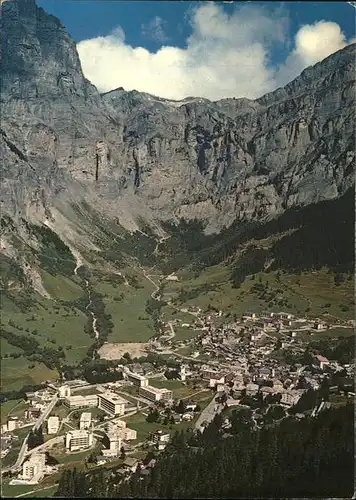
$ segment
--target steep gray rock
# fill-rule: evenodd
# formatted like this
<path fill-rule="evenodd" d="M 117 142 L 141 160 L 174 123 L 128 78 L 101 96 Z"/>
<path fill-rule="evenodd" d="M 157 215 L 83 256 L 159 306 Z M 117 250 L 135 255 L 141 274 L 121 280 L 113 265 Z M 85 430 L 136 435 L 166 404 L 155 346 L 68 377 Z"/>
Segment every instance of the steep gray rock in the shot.
<path fill-rule="evenodd" d="M 108 217 L 118 217 L 123 225 L 132 229 L 138 217 L 153 221 L 199 218 L 207 222 L 207 231 L 217 231 L 238 219 L 256 219 L 275 216 L 290 206 L 307 204 L 340 196 L 354 181 L 355 43 L 305 71 L 290 84 L 254 101 L 246 99 L 225 99 L 215 102 L 197 98 L 188 98 L 178 102 L 135 91 L 128 92 L 121 88 L 102 95 L 84 78 L 75 45 L 59 21 L 36 6 L 34 0 L 7 0 L 2 3 L 0 26 L 2 51 L 1 107 L 2 115 L 0 140 L 2 156 L 1 210 L 15 217 L 21 216 L 41 220 L 55 215 L 57 209 L 70 219 L 69 204 L 85 200 Z"/>

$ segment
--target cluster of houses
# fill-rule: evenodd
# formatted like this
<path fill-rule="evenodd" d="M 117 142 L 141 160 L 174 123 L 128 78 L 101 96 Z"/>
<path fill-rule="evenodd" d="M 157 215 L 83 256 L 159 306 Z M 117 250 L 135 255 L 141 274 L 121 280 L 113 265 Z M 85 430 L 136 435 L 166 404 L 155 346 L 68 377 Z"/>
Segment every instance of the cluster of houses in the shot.
<path fill-rule="evenodd" d="M 308 365 L 297 363 L 291 365 L 271 355 L 274 350 L 287 348 L 296 353 L 305 351 L 305 336 L 310 331 L 320 331 L 328 327 L 325 323 L 295 318 L 291 313 L 245 313 L 240 320 L 219 326 L 214 324 L 214 316 L 222 316 L 221 311 L 213 313 L 202 319 L 198 308 L 194 320 L 189 326 L 200 331 L 196 337 L 188 341 L 197 351 L 179 371 L 179 379 L 184 383 L 192 383 L 195 387 L 214 389 L 219 400 L 229 407 L 249 404 L 249 398 L 262 401 L 273 401 L 287 409 L 296 405 L 307 389 L 319 389 L 327 373 L 346 370 L 349 377 L 354 377 L 354 365 L 342 365 L 319 354 L 315 355 Z M 1 457 L 7 453 L 11 445 L 11 432 L 22 425 L 31 425 L 45 412 L 47 404 L 53 397 L 53 389 L 58 394 L 59 400 L 71 410 L 83 410 L 80 416 L 77 429 L 68 430 L 63 436 L 63 444 L 68 453 L 94 448 L 96 441 L 94 433 L 95 428 L 90 408 L 98 408 L 104 412 L 109 420 L 104 427 L 106 445 L 96 460 L 96 464 L 102 464 L 122 456 L 122 449 L 130 449 L 129 441 L 138 440 L 136 431 L 127 427 L 126 421 L 117 419 L 123 416 L 136 405 L 119 395 L 116 389 L 124 384 L 129 384 L 137 389 L 136 399 L 146 401 L 148 405 L 157 407 L 161 418 L 167 416 L 168 407 L 171 423 L 193 420 L 197 410 L 197 404 L 191 401 L 184 401 L 184 407 L 177 411 L 171 389 L 151 387 L 148 376 L 156 371 L 150 363 L 133 363 L 128 366 L 117 366 L 123 373 L 124 380 L 96 387 L 95 394 L 73 394 L 74 390 L 88 385 L 83 381 L 73 381 L 60 386 L 55 384 L 44 390 L 28 394 L 29 405 L 24 415 L 24 421 L 16 417 L 9 418 L 6 424 L 2 426 Z M 31 484 L 40 481 L 47 473 L 53 473 L 54 469 L 47 465 L 43 453 L 32 453 L 23 465 L 22 472 L 17 480 Z M 154 459 L 146 463 L 127 456 L 116 473 L 126 479 L 139 465 L 142 475 L 148 475 L 154 464 Z M 161 429 L 154 432 L 147 438 L 147 443 L 160 451 L 164 450 L 171 436 Z M 64 423 L 59 416 L 51 414 L 45 422 L 48 435 L 57 435 Z M 201 354 L 205 355 L 205 361 L 197 359 Z M 312 411 L 318 412 L 321 407 Z"/>

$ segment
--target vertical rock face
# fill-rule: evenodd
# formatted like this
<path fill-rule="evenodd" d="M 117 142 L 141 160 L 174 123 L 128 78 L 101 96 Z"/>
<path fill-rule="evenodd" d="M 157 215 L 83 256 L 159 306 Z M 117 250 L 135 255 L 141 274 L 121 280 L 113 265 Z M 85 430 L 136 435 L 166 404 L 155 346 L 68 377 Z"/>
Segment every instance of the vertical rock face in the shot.
<path fill-rule="evenodd" d="M 75 45 L 59 21 L 36 6 L 34 0 L 5 0 L 1 5 L 2 82 L 1 87 L 2 128 L 0 138 L 4 161 L 2 167 L 1 210 L 14 214 L 45 212 L 61 197 L 69 202 L 84 199 L 110 216 L 155 219 L 197 218 L 207 220 L 209 231 L 218 230 L 237 219 L 271 217 L 294 205 L 303 205 L 339 196 L 353 183 L 355 98 L 355 45 L 349 46 L 303 72 L 299 77 L 285 87 L 253 101 L 246 99 L 225 99 L 215 102 L 197 98 L 188 98 L 178 102 L 135 91 L 127 92 L 121 88 L 102 95 L 84 78 Z"/>
<path fill-rule="evenodd" d="M 1 22 L 2 71 L 1 99 L 6 102 L 8 98 L 17 99 L 52 99 L 67 95 L 73 95 L 87 99 L 97 94 L 95 88 L 84 78 L 75 45 L 58 19 L 46 13 L 42 9 L 37 7 L 34 0 L 5 0 L 1 6 L 2 11 Z"/>

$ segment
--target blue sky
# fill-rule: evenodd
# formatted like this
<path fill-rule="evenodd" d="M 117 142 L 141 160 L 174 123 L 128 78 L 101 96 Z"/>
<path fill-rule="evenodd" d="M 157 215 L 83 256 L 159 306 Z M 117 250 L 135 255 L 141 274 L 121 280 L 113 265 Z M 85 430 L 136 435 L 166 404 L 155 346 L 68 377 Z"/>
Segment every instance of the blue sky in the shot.
<path fill-rule="evenodd" d="M 243 65 L 251 72 L 251 79 L 257 83 L 250 90 L 251 97 L 285 83 L 303 69 L 303 65 L 312 64 L 349 42 L 355 35 L 355 9 L 345 2 L 211 2 L 155 1 L 59 0 L 37 0 L 37 4 L 48 12 L 58 17 L 76 42 L 92 40 L 91 44 L 79 43 L 78 48 L 85 74 L 103 91 L 115 86 L 134 87 L 154 93 L 155 87 L 160 95 L 175 98 L 182 98 L 186 92 L 199 90 L 197 82 L 193 82 L 194 76 L 191 68 L 196 64 L 200 81 L 208 81 L 200 94 L 210 98 L 219 98 L 234 93 L 234 81 L 229 72 L 225 87 L 219 92 L 217 79 L 213 67 L 216 59 L 216 74 L 222 74 L 222 68 L 234 67 L 233 50 L 236 55 L 236 64 Z M 237 35 L 251 21 L 251 33 L 256 32 L 256 40 L 250 39 L 247 33 L 244 41 L 236 35 L 227 37 L 219 29 L 215 37 L 215 47 L 220 44 L 221 50 L 216 53 L 209 39 L 205 45 L 212 48 L 204 53 L 204 42 L 208 35 L 202 35 L 205 26 L 225 26 Z M 94 66 L 90 53 L 117 67 L 123 64 L 126 70 L 117 71 L 117 77 L 111 72 L 108 78 L 102 75 L 104 66 Z M 322 48 L 310 53 L 304 43 L 317 44 L 322 37 L 331 40 L 329 49 Z M 271 22 L 266 19 L 261 29 L 265 30 L 263 40 L 259 36 L 257 28 L 260 10 Z M 169 90 L 169 80 L 181 79 L 181 87 Z M 99 43 L 99 37 L 106 37 L 120 26 L 120 32 L 116 31 L 116 42 L 110 37 Z M 248 94 L 249 88 L 236 84 L 236 91 L 238 98 L 241 93 Z M 158 72 L 167 83 L 147 77 Z M 225 53 L 232 52 L 227 60 L 221 63 L 222 47 Z M 318 30 L 311 28 L 323 20 L 332 24 L 318 25 Z M 300 46 L 296 53 L 296 37 L 300 33 Z M 277 37 L 273 32 L 273 23 L 280 32 Z M 237 84 L 242 76 L 236 72 L 235 77 Z M 170 51 L 161 51 L 162 47 L 171 47 Z M 200 62 L 199 49 L 205 63 Z M 252 57 L 255 62 L 254 68 L 249 61 Z M 336 25 L 343 36 L 336 33 Z M 245 14 L 237 15 L 241 8 Z M 116 57 L 112 56 L 116 47 Z M 294 53 L 294 63 L 290 60 Z M 139 47 L 147 50 L 140 52 Z"/>

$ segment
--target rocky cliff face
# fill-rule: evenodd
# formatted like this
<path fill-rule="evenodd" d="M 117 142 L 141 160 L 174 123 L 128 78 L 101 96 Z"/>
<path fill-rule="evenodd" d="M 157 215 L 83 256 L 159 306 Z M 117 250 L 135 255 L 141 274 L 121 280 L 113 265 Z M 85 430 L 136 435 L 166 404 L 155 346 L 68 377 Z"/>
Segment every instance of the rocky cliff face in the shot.
<path fill-rule="evenodd" d="M 55 214 L 57 209 L 70 218 L 68 204 L 85 200 L 108 217 L 118 217 L 123 225 L 132 228 L 139 216 L 151 221 L 199 218 L 207 222 L 207 231 L 217 231 L 238 219 L 257 219 L 276 216 L 286 208 L 338 197 L 354 182 L 355 45 L 349 46 L 303 72 L 298 78 L 285 87 L 254 101 L 246 99 L 226 99 L 215 102 L 197 98 L 188 98 L 180 102 L 167 100 L 143 93 L 118 89 L 102 95 L 84 78 L 75 45 L 59 21 L 36 6 L 34 0 L 4 0 L 1 5 L 1 23 L 2 67 L 1 100 L 2 117 L 0 141 L 4 160 L 2 167 L 1 210 L 15 217 L 21 216 L 42 220 Z"/>

